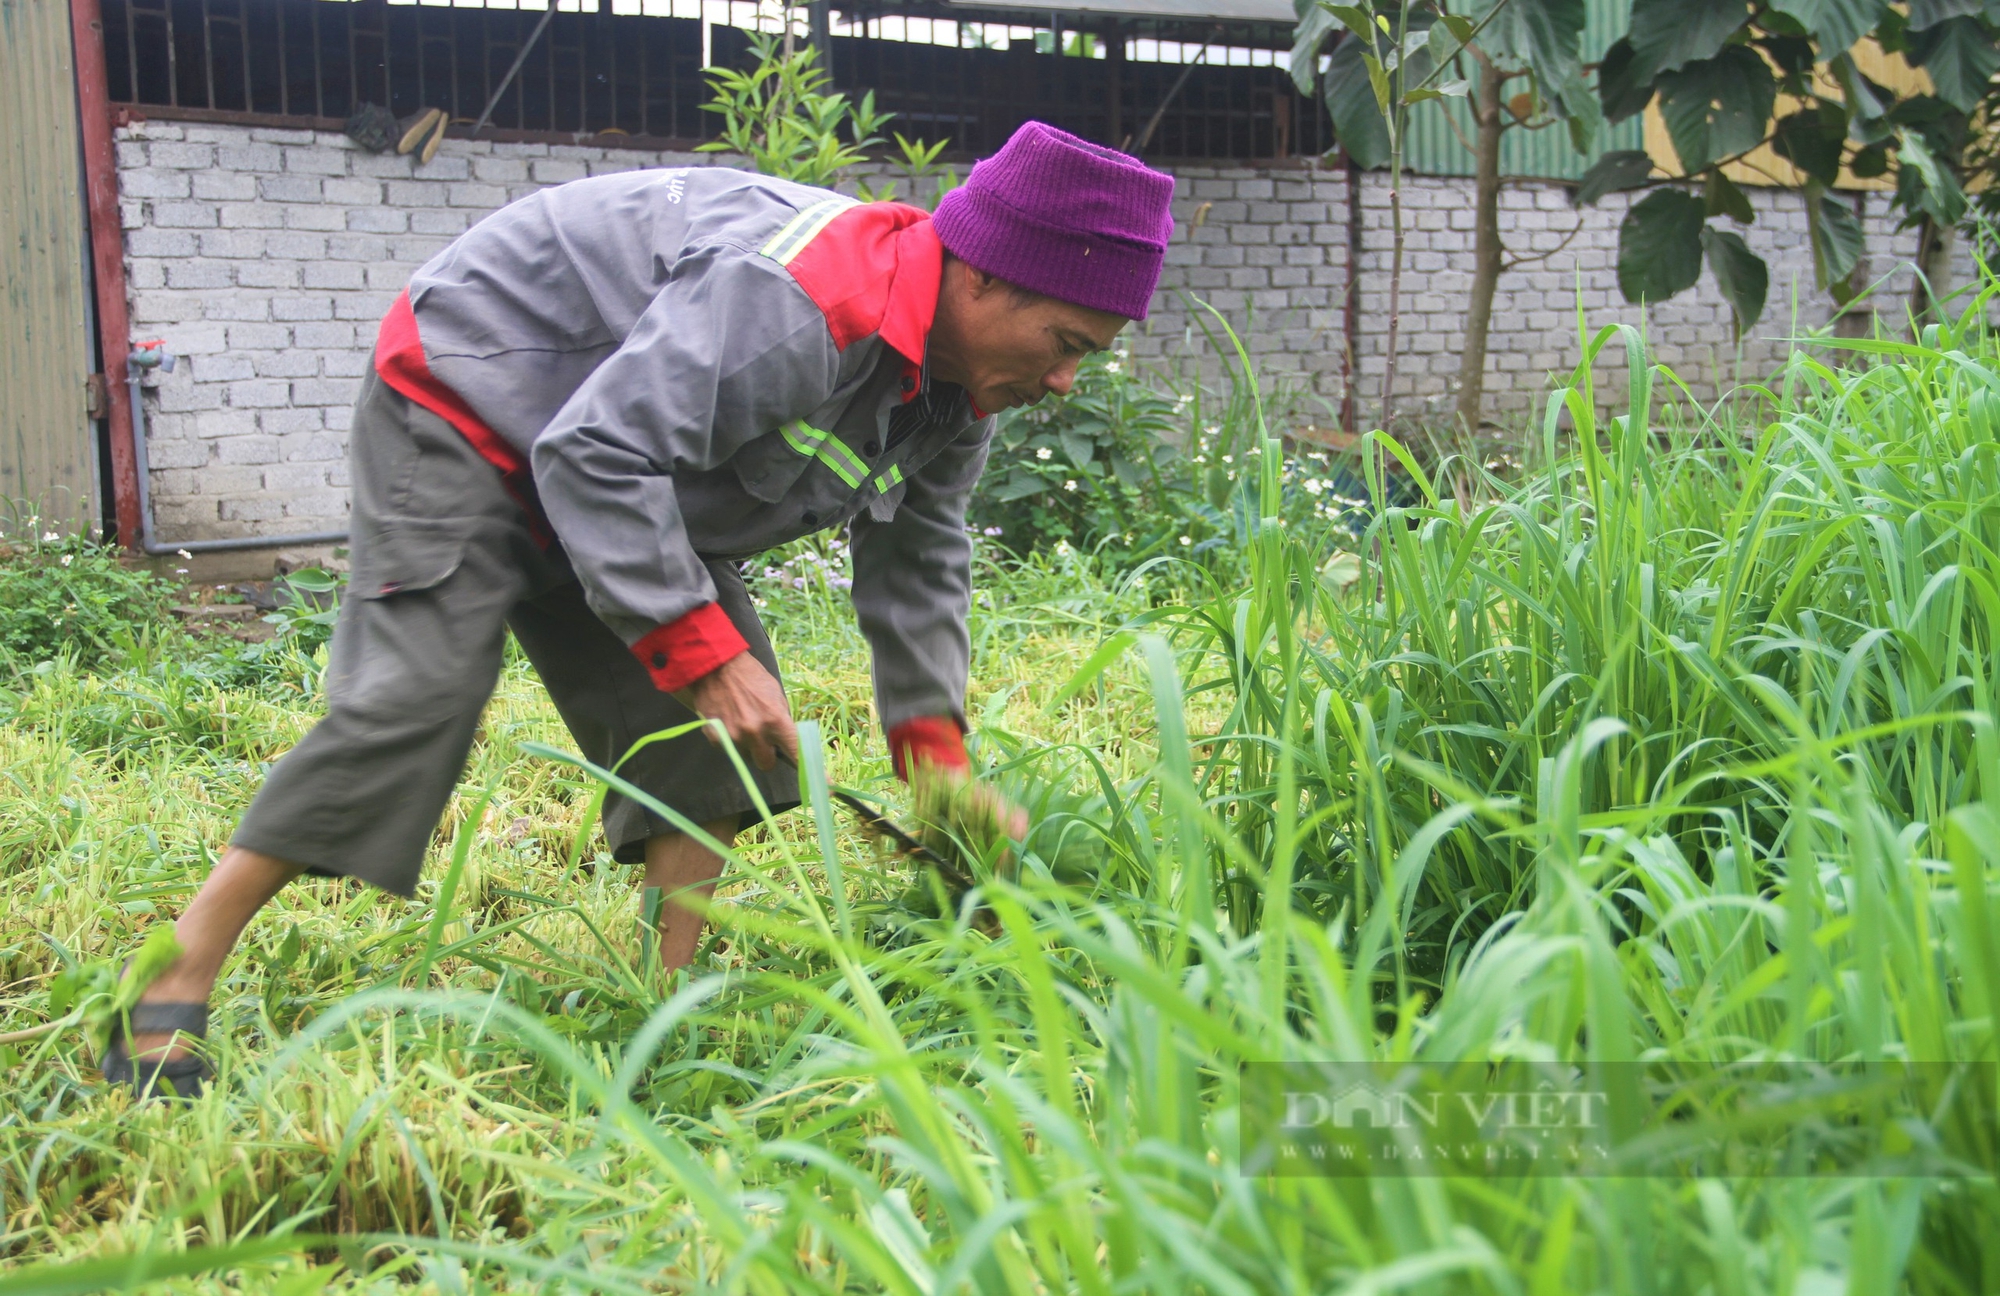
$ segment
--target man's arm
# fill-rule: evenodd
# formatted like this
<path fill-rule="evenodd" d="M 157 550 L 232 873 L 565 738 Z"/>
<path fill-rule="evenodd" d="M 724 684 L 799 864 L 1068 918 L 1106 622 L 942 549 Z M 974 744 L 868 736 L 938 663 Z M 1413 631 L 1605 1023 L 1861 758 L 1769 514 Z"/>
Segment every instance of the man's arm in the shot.
<path fill-rule="evenodd" d="M 927 763 L 962 771 L 969 766 L 962 739 L 969 658 L 967 623 L 971 593 L 971 543 L 965 532 L 966 506 L 987 458 L 993 424 L 988 418 L 972 425 L 908 479 L 903 499 L 890 522 L 877 522 L 864 513 L 853 523 L 854 602 L 860 627 L 871 645 L 877 705 L 898 773 L 908 777 L 911 765 Z"/>
<path fill-rule="evenodd" d="M 678 266 L 624 342 L 571 397 L 533 446 L 532 465 L 541 502 L 583 584 L 590 607 L 629 645 L 663 691 L 679 692 L 746 650 L 741 637 L 716 604 L 714 587 L 688 539 L 674 486 L 676 472 L 709 470 L 727 461 L 741 446 L 817 406 L 834 387 L 839 360 L 821 315 L 780 266 L 738 248 L 693 253 Z"/>

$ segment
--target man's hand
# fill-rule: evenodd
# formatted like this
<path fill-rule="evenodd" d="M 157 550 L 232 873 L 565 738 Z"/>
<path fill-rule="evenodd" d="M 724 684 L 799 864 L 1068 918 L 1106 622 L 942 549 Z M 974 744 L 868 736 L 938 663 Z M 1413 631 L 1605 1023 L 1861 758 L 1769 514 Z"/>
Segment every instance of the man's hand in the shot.
<path fill-rule="evenodd" d="M 735 745 L 761 770 L 771 770 L 780 754 L 795 765 L 798 759 L 797 733 L 781 686 L 753 655 L 744 651 L 672 695 L 702 717 L 719 721 Z M 719 738 L 712 727 L 704 730 L 711 741 L 719 743 Z"/>
<path fill-rule="evenodd" d="M 1026 837 L 1030 826 L 1026 812 L 1007 799 L 996 787 L 973 779 L 968 771 L 920 761 L 912 773 L 912 795 L 917 814 L 925 828 L 926 844 L 948 856 L 952 851 L 951 839 L 956 837 L 978 854 L 984 855 L 1004 840 L 1018 841 Z M 1011 859 L 1011 848 L 1002 847 L 996 857 L 1003 865 Z"/>

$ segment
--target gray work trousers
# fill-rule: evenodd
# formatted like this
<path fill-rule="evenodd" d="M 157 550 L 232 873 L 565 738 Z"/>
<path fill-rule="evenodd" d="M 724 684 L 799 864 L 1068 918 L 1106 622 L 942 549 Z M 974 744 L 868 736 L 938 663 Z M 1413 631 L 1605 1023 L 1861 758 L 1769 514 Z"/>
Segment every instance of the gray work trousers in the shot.
<path fill-rule="evenodd" d="M 545 549 L 532 535 L 528 514 L 504 486 L 500 473 L 451 425 L 368 374 L 357 402 L 350 443 L 353 489 L 350 580 L 329 649 L 325 718 L 276 765 L 237 828 L 232 843 L 329 875 L 352 876 L 399 895 L 413 894 L 427 846 L 462 773 L 481 715 L 501 672 L 505 632 L 511 629 L 539 674 L 584 757 L 609 768 L 642 737 L 692 721 L 694 713 L 660 690 L 625 645 L 591 610 L 558 544 Z M 698 824 L 734 817 L 743 825 L 756 821 L 755 803 L 727 754 L 698 731 L 644 748 L 619 770 L 622 777 Z M 601 824 L 616 860 L 638 862 L 647 838 L 674 830 L 664 818 L 615 793 L 605 803 Z M 708 562 L 721 605 L 762 665 L 778 676 L 776 659 L 733 562 Z M 772 772 L 750 771 L 773 812 L 798 805 L 797 772 L 781 762 Z"/>

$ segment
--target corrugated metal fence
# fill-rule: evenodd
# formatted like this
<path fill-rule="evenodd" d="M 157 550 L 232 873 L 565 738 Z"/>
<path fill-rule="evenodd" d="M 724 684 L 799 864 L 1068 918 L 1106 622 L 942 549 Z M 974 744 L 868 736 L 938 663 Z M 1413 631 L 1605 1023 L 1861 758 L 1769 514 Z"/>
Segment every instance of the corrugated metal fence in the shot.
<path fill-rule="evenodd" d="M 1633 118 L 1599 131 L 1591 154 L 1576 153 L 1566 129 L 1560 123 L 1536 129 L 1519 126 L 1506 131 L 1502 137 L 1500 168 L 1503 176 L 1577 180 L 1594 160 L 1605 151 L 1646 147 L 1641 119 Z M 1406 156 L 1408 168 L 1421 174 L 1473 176 L 1475 159 L 1468 143 L 1474 135 L 1474 124 L 1466 100 L 1456 99 L 1433 104 L 1412 113 Z M 1629 25 L 1630 0 L 1586 0 L 1586 23 L 1582 52 L 1585 63 L 1595 63 Z M 1509 92 L 1525 88 L 1525 81 L 1509 85 Z"/>
<path fill-rule="evenodd" d="M 83 254 L 83 211 L 69 9 L 66 0 L 0 0 L 0 533 L 12 532 L 31 516 L 66 529 L 83 524 L 93 515 L 93 442 L 87 402 L 89 363 Z"/>

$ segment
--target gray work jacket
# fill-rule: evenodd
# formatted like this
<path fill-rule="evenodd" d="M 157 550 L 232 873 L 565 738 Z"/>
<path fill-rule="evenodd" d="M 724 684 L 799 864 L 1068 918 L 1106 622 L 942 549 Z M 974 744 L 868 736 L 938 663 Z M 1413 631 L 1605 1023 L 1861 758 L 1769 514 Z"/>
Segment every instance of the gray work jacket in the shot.
<path fill-rule="evenodd" d="M 723 168 L 700 167 L 602 176 L 542 190 L 489 216 L 423 266 L 410 281 L 409 300 L 430 372 L 531 465 L 533 488 L 596 613 L 631 645 L 715 600 L 715 589 L 697 556 L 741 558 L 833 526 L 850 528 L 856 617 L 873 650 L 877 706 L 885 728 L 928 714 L 964 719 L 971 550 L 964 523 L 969 494 L 985 463 L 994 426 L 958 387 L 931 380 L 920 364 L 937 297 L 942 255 L 924 212 L 894 204 L 862 204 L 819 189 Z"/>

